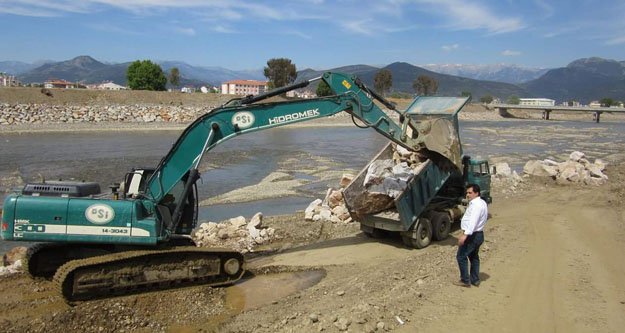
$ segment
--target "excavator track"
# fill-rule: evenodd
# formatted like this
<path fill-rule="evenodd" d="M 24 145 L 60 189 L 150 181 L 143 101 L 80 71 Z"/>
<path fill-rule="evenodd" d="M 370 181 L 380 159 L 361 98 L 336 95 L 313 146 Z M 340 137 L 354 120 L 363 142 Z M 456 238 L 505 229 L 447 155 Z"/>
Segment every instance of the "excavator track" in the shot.
<path fill-rule="evenodd" d="M 180 247 L 171 249 L 159 250 L 127 251 L 83 259 L 69 261 L 58 269 L 53 279 L 54 285 L 67 301 L 71 302 L 171 288 L 195 285 L 221 286 L 234 283 L 241 278 L 244 272 L 244 257 L 238 252 L 225 249 L 208 249 L 193 247 Z"/>
<path fill-rule="evenodd" d="M 59 267 L 71 260 L 80 259 L 108 254 L 113 251 L 105 245 L 83 245 L 56 243 L 38 243 L 29 247 L 23 265 L 27 273 L 33 278 L 52 278 Z"/>

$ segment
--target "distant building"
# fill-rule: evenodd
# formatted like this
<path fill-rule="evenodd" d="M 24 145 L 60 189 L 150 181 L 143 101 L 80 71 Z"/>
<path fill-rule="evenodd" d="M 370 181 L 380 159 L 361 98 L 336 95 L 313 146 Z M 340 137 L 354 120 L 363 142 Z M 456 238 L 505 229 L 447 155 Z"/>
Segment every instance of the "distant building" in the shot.
<path fill-rule="evenodd" d="M 128 88 L 127 87 L 119 85 L 115 83 L 108 81 L 110 82 L 105 82 L 100 84 L 96 86 L 96 89 L 105 90 L 125 90 Z"/>
<path fill-rule="evenodd" d="M 581 106 L 581 103 L 577 101 L 572 100 L 567 102 L 562 102 L 562 104 L 560 105 L 564 106 L 577 107 Z"/>
<path fill-rule="evenodd" d="M 598 101 L 591 101 L 588 106 L 591 107 L 600 107 L 602 106 L 600 102 Z"/>
<path fill-rule="evenodd" d="M 256 95 L 264 93 L 267 89 L 267 82 L 262 81 L 250 80 L 233 80 L 222 83 L 221 88 L 221 94 L 232 95 Z"/>
<path fill-rule="evenodd" d="M 70 89 L 77 88 L 78 84 L 64 80 L 55 79 L 51 79 L 45 82 L 44 83 L 44 87 L 47 88 L 57 88 Z"/>
<path fill-rule="evenodd" d="M 15 77 L 4 73 L 0 73 L 0 86 L 4 86 L 8 87 L 15 86 L 19 86 L 19 82 Z"/>
<path fill-rule="evenodd" d="M 189 86 L 184 86 L 186 87 L 181 88 L 181 92 L 186 93 L 193 93 L 197 90 L 193 87 Z"/>
<path fill-rule="evenodd" d="M 520 98 L 519 101 L 519 105 L 534 106 L 555 106 L 555 100 L 544 98 Z"/>

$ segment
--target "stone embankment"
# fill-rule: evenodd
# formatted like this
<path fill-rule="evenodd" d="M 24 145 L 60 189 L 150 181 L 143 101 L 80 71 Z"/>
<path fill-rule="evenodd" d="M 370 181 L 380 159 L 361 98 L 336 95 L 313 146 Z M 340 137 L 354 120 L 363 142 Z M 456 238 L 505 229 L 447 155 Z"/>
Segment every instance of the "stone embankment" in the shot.
<path fill-rule="evenodd" d="M 69 105 L 25 104 L 11 104 L 1 103 L 0 108 L 0 125 L 47 124 L 53 124 L 64 123 L 68 124 L 83 123 L 122 122 L 139 122 L 143 123 L 162 122 L 183 123 L 192 121 L 209 110 L 213 107 L 159 105 L 102 105 L 96 104 L 87 106 L 81 105 Z"/>

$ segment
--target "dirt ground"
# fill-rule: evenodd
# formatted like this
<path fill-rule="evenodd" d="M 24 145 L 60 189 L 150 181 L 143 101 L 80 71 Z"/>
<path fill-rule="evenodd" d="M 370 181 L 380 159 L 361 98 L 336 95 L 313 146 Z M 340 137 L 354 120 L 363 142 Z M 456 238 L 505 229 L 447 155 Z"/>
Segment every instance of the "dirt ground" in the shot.
<path fill-rule="evenodd" d="M 358 332 L 448 332 L 457 330 L 499 332 L 619 332 L 625 324 L 625 287 L 622 282 L 625 271 L 621 254 L 625 252 L 625 213 L 622 202 L 625 198 L 625 165 L 613 165 L 607 170 L 611 182 L 601 187 L 561 186 L 546 180 L 531 180 L 515 195 L 502 195 L 496 187 L 485 234 L 486 241 L 482 248 L 481 287 L 464 288 L 451 285 L 458 277 L 455 259 L 457 228 L 450 238 L 421 250 L 406 249 L 399 238 L 368 239 L 359 231 L 356 223 L 342 225 L 307 222 L 299 215 L 265 218 L 264 223 L 277 229 L 280 239 L 248 257 L 248 274 L 240 284 L 225 288 L 194 287 L 85 302 L 69 307 L 55 292 L 51 282 L 44 280 L 31 281 L 24 273 L 0 278 L 0 330 L 7 332 L 129 332 L 337 332 L 341 331 Z"/>

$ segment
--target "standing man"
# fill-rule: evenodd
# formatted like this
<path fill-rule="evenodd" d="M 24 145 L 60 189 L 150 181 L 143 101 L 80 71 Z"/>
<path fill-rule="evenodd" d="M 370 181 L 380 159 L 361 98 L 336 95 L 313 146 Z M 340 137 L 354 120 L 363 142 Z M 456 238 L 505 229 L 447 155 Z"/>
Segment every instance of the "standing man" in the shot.
<path fill-rule="evenodd" d="M 460 281 L 453 284 L 464 287 L 470 287 L 472 285 L 477 287 L 480 285 L 479 270 L 480 259 L 479 258 L 479 249 L 484 240 L 483 230 L 487 220 L 488 214 L 487 204 L 480 196 L 480 187 L 475 184 L 470 184 L 466 186 L 466 197 L 469 201 L 468 207 L 461 221 L 461 228 L 463 232 L 458 239 L 458 243 L 459 247 L 456 256 L 460 272 Z M 469 275 L 468 260 L 470 263 L 470 273 Z"/>

